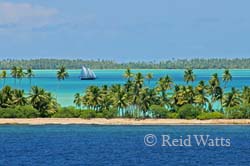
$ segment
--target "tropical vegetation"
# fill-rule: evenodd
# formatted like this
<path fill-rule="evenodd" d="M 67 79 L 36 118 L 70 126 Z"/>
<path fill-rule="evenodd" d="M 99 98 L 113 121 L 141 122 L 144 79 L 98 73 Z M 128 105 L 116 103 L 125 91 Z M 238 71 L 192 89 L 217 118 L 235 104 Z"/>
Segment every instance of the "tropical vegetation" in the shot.
<path fill-rule="evenodd" d="M 124 84 L 115 84 L 110 86 L 106 85 L 100 86 L 89 86 L 84 93 L 75 93 L 74 100 L 75 106 L 67 107 L 61 107 L 57 102 L 56 98 L 49 92 L 42 88 L 31 85 L 31 79 L 35 76 L 31 67 L 26 69 L 14 66 L 9 75 L 14 78 L 16 84 L 20 84 L 14 88 L 4 84 L 8 75 L 5 69 L 0 72 L 1 79 L 3 83 L 0 92 L 0 118 L 22 118 L 43 117 L 72 118 L 70 117 L 91 118 L 116 118 L 120 117 L 133 118 L 163 118 L 208 119 L 231 118 L 250 118 L 250 87 L 246 86 L 241 89 L 237 89 L 232 87 L 230 91 L 226 91 L 226 87 L 233 79 L 229 69 L 225 69 L 221 81 L 217 73 L 212 74 L 210 80 L 206 81 L 200 80 L 197 85 L 192 85 L 196 78 L 194 71 L 190 68 L 186 69 L 183 74 L 183 80 L 187 83 L 182 85 L 176 84 L 170 76 L 166 75 L 160 78 L 154 87 L 150 86 L 150 81 L 154 78 L 153 74 L 149 73 L 144 76 L 142 73 L 133 73 L 129 67 L 123 75 L 125 80 Z M 68 77 L 69 75 L 65 66 L 60 66 L 56 74 L 57 78 L 60 82 Z M 28 78 L 30 83 L 30 91 L 26 93 L 21 89 L 21 82 L 23 78 Z"/>
<path fill-rule="evenodd" d="M 92 69 L 124 69 L 128 68 L 139 69 L 184 69 L 188 68 L 203 69 L 248 69 L 250 68 L 249 63 L 250 65 L 250 58 L 237 58 L 233 59 L 221 58 L 217 58 L 205 59 L 198 58 L 194 59 L 173 59 L 162 61 L 152 61 L 146 62 L 142 61 L 134 62 L 127 62 L 119 63 L 115 61 L 107 60 L 91 60 L 75 59 L 71 60 L 67 59 L 34 59 L 26 60 L 8 59 L 0 60 L 1 69 L 10 69 L 14 66 L 19 66 L 25 68 L 27 65 L 34 69 L 55 69 L 59 68 L 62 64 L 68 69 L 80 69 L 82 66 L 82 64 L 88 64 L 88 67 Z"/>
<path fill-rule="evenodd" d="M 92 115 L 89 117 L 93 117 L 93 114 L 100 114 L 112 111 L 113 117 L 153 118 L 185 118 L 189 119 L 196 118 L 200 119 L 223 118 L 248 118 L 250 114 L 250 87 L 245 86 L 242 90 L 237 89 L 233 87 L 230 91 L 226 92 L 225 88 L 232 79 L 232 75 L 228 69 L 225 70 L 222 77 L 223 78 L 224 86 L 222 87 L 217 73 L 213 73 L 209 81 L 201 81 L 195 86 L 190 85 L 190 82 L 194 82 L 196 78 L 193 70 L 189 68 L 184 71 L 183 80 L 188 84 L 184 85 L 175 84 L 171 77 L 167 75 L 160 78 L 155 87 L 151 88 L 146 82 L 153 78 L 149 72 L 145 77 L 140 73 L 132 73 L 129 67 L 124 74 L 126 81 L 123 85 L 119 84 L 115 84 L 110 86 L 104 85 L 102 87 L 94 86 L 89 86 L 83 94 L 76 93 L 74 102 L 79 109 L 86 110 Z"/>

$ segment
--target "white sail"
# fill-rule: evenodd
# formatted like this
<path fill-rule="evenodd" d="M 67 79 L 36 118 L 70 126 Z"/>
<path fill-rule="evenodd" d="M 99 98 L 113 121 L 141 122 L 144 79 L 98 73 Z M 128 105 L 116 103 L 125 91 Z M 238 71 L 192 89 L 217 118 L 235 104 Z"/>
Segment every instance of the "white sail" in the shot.
<path fill-rule="evenodd" d="M 95 80 L 96 76 L 95 73 L 91 70 L 90 69 L 85 67 L 86 66 L 82 66 L 81 78 L 87 78 L 85 79 L 91 78 L 89 79 L 94 78 Z"/>
<path fill-rule="evenodd" d="M 96 78 L 96 76 L 94 72 L 92 70 L 93 77 Z"/>
<path fill-rule="evenodd" d="M 93 71 L 88 68 L 89 74 L 89 75 L 91 78 L 95 78 L 93 72 Z"/>
<path fill-rule="evenodd" d="M 82 66 L 82 77 L 88 77 L 88 72 L 86 68 L 87 67 Z"/>
<path fill-rule="evenodd" d="M 87 68 L 88 75 L 86 76 L 89 78 L 93 77 L 91 76 L 91 72 L 89 68 Z"/>

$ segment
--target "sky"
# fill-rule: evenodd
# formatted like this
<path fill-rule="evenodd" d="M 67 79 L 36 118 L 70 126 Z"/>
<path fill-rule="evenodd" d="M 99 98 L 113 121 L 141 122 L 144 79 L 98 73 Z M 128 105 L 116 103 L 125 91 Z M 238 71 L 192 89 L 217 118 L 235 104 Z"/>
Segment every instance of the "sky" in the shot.
<path fill-rule="evenodd" d="M 119 62 L 136 61 L 155 61 L 172 59 L 197 58 L 239 58 L 250 57 L 250 12 L 249 8 L 250 4 L 250 0 L 170 0 L 58 0 L 0 0 L 0 59 L 4 59 L 8 58 L 15 59 L 55 58 L 62 59 L 99 59 L 114 60 Z"/>

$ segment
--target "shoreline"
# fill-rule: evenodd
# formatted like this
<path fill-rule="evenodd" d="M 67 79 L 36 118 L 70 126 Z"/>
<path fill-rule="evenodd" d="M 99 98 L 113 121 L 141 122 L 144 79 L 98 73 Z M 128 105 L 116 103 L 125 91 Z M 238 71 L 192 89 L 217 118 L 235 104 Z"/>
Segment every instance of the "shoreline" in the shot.
<path fill-rule="evenodd" d="M 121 119 L 117 118 L 113 119 L 95 118 L 91 119 L 71 118 L 33 118 L 29 119 L 15 118 L 11 119 L 7 118 L 0 118 L 0 125 L 47 125 L 51 124 L 68 125 L 72 124 L 72 125 L 76 124 L 89 125 L 157 125 L 209 125 L 250 125 L 250 119 L 221 119 L 201 120 L 193 119 L 189 120 L 183 119 L 146 119 L 142 120 L 132 119 L 124 119 L 126 118 Z"/>

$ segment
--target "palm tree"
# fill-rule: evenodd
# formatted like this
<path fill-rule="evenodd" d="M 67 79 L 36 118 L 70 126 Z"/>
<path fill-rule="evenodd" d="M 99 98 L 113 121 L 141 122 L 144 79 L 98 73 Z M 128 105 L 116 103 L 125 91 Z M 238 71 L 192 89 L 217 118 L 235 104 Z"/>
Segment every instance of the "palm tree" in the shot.
<path fill-rule="evenodd" d="M 209 99 L 206 92 L 207 88 L 207 86 L 206 86 L 204 81 L 200 81 L 196 87 L 195 88 L 195 92 L 194 103 L 195 103 L 202 106 L 204 108 L 206 108 L 206 104 L 210 105 L 208 104 L 210 104 Z"/>
<path fill-rule="evenodd" d="M 213 89 L 218 86 L 220 86 L 220 82 L 218 76 L 218 74 L 216 73 L 214 73 L 209 81 L 209 83 L 212 88 Z"/>
<path fill-rule="evenodd" d="M 18 67 L 17 70 L 17 75 L 16 76 L 19 81 L 19 86 L 21 86 L 21 81 L 25 74 L 23 71 L 22 67 Z"/>
<path fill-rule="evenodd" d="M 81 93 L 76 93 L 74 97 L 74 101 L 73 101 L 75 105 L 76 103 L 76 107 L 82 108 L 81 107 L 82 102 L 82 98 L 80 94 Z"/>
<path fill-rule="evenodd" d="M 14 79 L 15 80 L 15 84 L 16 86 L 16 81 L 17 77 L 18 69 L 16 66 L 13 66 L 11 70 L 11 75 Z"/>
<path fill-rule="evenodd" d="M 244 104 L 250 104 L 250 87 L 245 86 L 244 85 L 243 90 L 241 97 L 243 101 Z"/>
<path fill-rule="evenodd" d="M 24 95 L 24 90 L 21 90 L 15 89 L 13 93 L 13 97 L 12 101 L 14 105 L 18 105 L 23 106 L 27 104 L 27 100 L 25 96 Z"/>
<path fill-rule="evenodd" d="M 10 86 L 5 86 L 5 88 L 4 86 L 0 92 L 0 106 L 1 108 L 5 108 L 11 106 L 12 104 L 12 94 L 13 96 L 12 90 Z"/>
<path fill-rule="evenodd" d="M 116 93 L 121 90 L 122 86 L 119 84 L 114 84 L 110 87 L 110 91 L 113 93 Z"/>
<path fill-rule="evenodd" d="M 195 76 L 192 69 L 186 69 L 184 72 L 184 81 L 188 84 L 190 81 L 193 82 L 195 81 Z"/>
<path fill-rule="evenodd" d="M 231 92 L 227 93 L 223 98 L 222 102 L 224 107 L 232 107 L 240 105 L 242 101 L 241 102 L 239 91 L 237 89 L 233 88 L 232 87 Z"/>
<path fill-rule="evenodd" d="M 192 86 L 187 86 L 185 89 L 185 96 L 189 104 L 193 104 L 195 95 L 195 93 Z"/>
<path fill-rule="evenodd" d="M 61 66 L 57 72 L 57 78 L 59 81 L 64 80 L 69 77 L 69 75 L 65 67 L 63 66 Z"/>
<path fill-rule="evenodd" d="M 140 91 L 143 86 L 144 82 L 144 80 L 143 76 L 140 72 L 136 74 L 134 79 L 133 86 L 133 104 L 135 105 L 137 101 L 139 94 Z"/>
<path fill-rule="evenodd" d="M 124 77 L 128 79 L 129 81 L 132 77 L 133 79 L 133 74 L 130 69 L 131 68 L 127 68 L 124 74 Z"/>
<path fill-rule="evenodd" d="M 103 85 L 100 90 L 100 94 L 99 105 L 100 108 L 99 109 L 100 111 L 109 110 L 110 110 L 112 103 L 112 95 L 114 94 L 110 95 L 111 90 L 110 92 L 109 89 L 107 85 Z"/>
<path fill-rule="evenodd" d="M 227 68 L 224 72 L 223 77 L 223 82 L 225 82 L 224 89 L 226 89 L 228 82 L 232 80 L 232 76 L 229 70 Z"/>
<path fill-rule="evenodd" d="M 124 85 L 126 92 L 129 92 L 130 91 L 132 86 L 133 86 L 133 82 L 131 80 L 127 80 L 127 81 Z"/>
<path fill-rule="evenodd" d="M 150 109 L 151 105 L 156 103 L 157 101 L 157 96 L 153 89 L 145 88 L 144 88 L 140 91 L 139 96 L 138 105 L 141 111 L 142 109 L 144 118 L 146 117 L 146 114 L 149 109 Z"/>
<path fill-rule="evenodd" d="M 55 100 L 52 96 L 51 93 L 47 92 L 43 89 L 38 87 L 39 86 L 34 86 L 31 88 L 31 92 L 28 98 L 30 103 L 35 109 L 39 110 L 41 116 L 44 117 L 48 116 L 49 110 L 51 107 L 55 107 Z"/>
<path fill-rule="evenodd" d="M 188 104 L 189 100 L 187 96 L 186 88 L 185 86 L 177 85 L 175 87 L 175 91 L 173 95 L 172 96 L 172 105 L 177 106 L 179 107 L 183 105 Z"/>
<path fill-rule="evenodd" d="M 12 88 L 9 86 L 5 86 L 2 90 L 3 93 L 7 99 L 11 100 L 12 96 Z"/>
<path fill-rule="evenodd" d="M 98 111 L 99 111 L 100 102 L 101 96 L 100 92 L 100 88 L 96 86 L 91 86 L 86 89 L 86 93 L 84 98 L 83 101 L 84 101 L 83 104 L 89 106 L 91 106 L 89 107 L 97 112 Z"/>
<path fill-rule="evenodd" d="M 143 116 L 145 119 L 146 113 L 150 108 L 150 102 L 151 104 L 150 97 L 148 95 L 148 88 L 144 88 L 146 89 L 142 89 L 142 90 L 139 94 L 138 107 L 139 105 L 140 110 L 144 111 L 143 112 Z"/>
<path fill-rule="evenodd" d="M 57 79 L 59 80 L 58 89 L 60 88 L 61 81 L 64 80 L 69 77 L 69 75 L 65 67 L 63 66 L 61 66 L 57 72 Z"/>
<path fill-rule="evenodd" d="M 212 101 L 211 99 L 212 103 L 212 104 L 216 102 L 217 101 L 219 101 L 222 107 L 223 92 L 223 89 L 219 86 L 218 86 L 214 88 L 212 92 Z"/>
<path fill-rule="evenodd" d="M 2 70 L 1 74 L 0 75 L 3 80 L 3 88 L 5 85 L 7 74 L 6 70 Z"/>
<path fill-rule="evenodd" d="M 220 81 L 218 77 L 218 74 L 216 73 L 214 73 L 209 81 L 209 87 L 207 88 L 207 92 L 211 97 L 211 105 L 217 101 L 220 101 L 221 106 L 222 105 L 223 91 L 223 90 L 220 86 Z"/>
<path fill-rule="evenodd" d="M 150 84 L 150 82 L 153 78 L 153 74 L 152 73 L 148 73 L 146 76 L 147 81 L 148 79 L 148 84 Z"/>
<path fill-rule="evenodd" d="M 108 93 L 106 95 L 102 94 L 99 100 L 99 111 L 102 111 L 100 112 L 107 110 L 105 111 L 109 111 L 112 106 L 113 102 L 112 100 L 112 96 Z"/>
<path fill-rule="evenodd" d="M 162 101 L 165 102 L 167 101 L 166 96 L 166 91 L 171 89 L 173 84 L 173 82 L 171 78 L 167 75 L 168 76 L 162 77 L 161 77 L 157 83 L 156 90 L 157 91 L 161 93 Z"/>
<path fill-rule="evenodd" d="M 135 83 L 135 84 L 139 89 L 142 88 L 144 81 L 144 79 L 142 73 L 140 73 L 140 72 L 136 74 L 135 77 L 135 81 L 134 79 Z"/>
<path fill-rule="evenodd" d="M 114 106 L 117 107 L 118 110 L 121 111 L 122 116 L 124 116 L 125 112 L 126 107 L 127 109 L 128 103 L 128 99 L 127 101 L 128 95 L 124 89 L 121 89 L 114 94 L 112 99 L 113 101 Z"/>
<path fill-rule="evenodd" d="M 30 88 L 31 86 L 31 81 L 33 76 L 34 78 L 34 73 L 31 67 L 29 67 L 26 72 L 25 74 L 29 80 Z"/>

